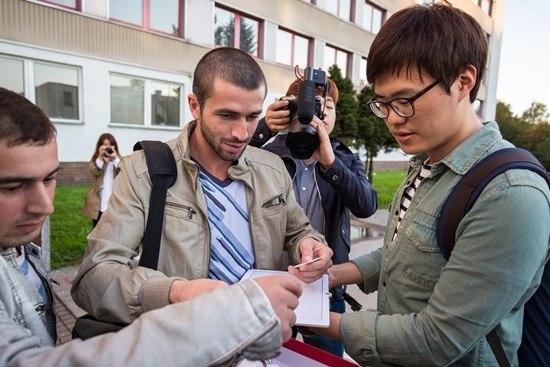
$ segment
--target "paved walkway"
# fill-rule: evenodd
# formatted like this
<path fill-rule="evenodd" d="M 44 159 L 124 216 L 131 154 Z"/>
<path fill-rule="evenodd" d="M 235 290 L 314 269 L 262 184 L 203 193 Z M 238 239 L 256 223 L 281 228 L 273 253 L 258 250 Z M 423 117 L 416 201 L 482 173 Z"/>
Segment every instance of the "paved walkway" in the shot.
<path fill-rule="evenodd" d="M 74 325 L 75 319 L 87 313 L 77 306 L 72 299 L 70 292 L 71 285 L 78 271 L 80 265 L 75 265 L 51 271 L 49 275 L 52 279 L 58 281 L 60 285 L 53 284 L 53 289 L 56 300 L 56 310 L 58 317 L 57 329 L 58 333 L 58 344 L 63 344 L 71 339 L 71 331 Z M 374 229 L 369 232 L 372 237 L 353 241 L 352 247 L 350 253 L 351 258 L 376 249 L 382 245 L 383 233 L 379 232 L 379 226 L 385 225 L 388 213 L 387 210 L 380 210 L 371 217 L 362 221 L 373 224 Z M 356 285 L 348 286 L 348 293 L 363 305 L 363 310 L 376 310 L 376 293 L 368 295 L 363 294 Z M 347 304 L 347 312 L 353 312 Z"/>

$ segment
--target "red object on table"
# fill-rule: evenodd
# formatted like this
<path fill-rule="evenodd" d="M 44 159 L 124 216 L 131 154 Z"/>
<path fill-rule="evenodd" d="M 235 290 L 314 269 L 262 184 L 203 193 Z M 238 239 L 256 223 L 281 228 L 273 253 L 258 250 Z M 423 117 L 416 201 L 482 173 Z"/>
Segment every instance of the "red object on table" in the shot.
<path fill-rule="evenodd" d="M 348 360 L 343 359 L 325 351 L 291 338 L 290 340 L 283 344 L 283 347 L 307 357 L 311 359 L 324 364 L 331 367 L 358 367 L 358 365 Z"/>

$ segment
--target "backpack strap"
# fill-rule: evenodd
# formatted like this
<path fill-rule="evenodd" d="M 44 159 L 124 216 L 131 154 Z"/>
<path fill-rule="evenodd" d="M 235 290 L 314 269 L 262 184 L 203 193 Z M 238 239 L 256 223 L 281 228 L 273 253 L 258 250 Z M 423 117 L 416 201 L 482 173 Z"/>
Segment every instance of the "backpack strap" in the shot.
<path fill-rule="evenodd" d="M 477 199 L 487 184 L 498 175 L 507 170 L 521 168 L 530 170 L 539 174 L 550 184 L 550 178 L 541 164 L 530 152 L 517 148 L 507 148 L 495 152 L 485 158 L 468 171 L 454 188 L 443 206 L 437 227 L 437 241 L 444 258 L 448 260 L 455 244 L 455 238 L 458 225 L 467 212 L 471 209 Z M 510 365 L 495 328 L 486 335 L 489 344 L 498 362 L 500 367 L 509 367 Z"/>
<path fill-rule="evenodd" d="M 143 249 L 140 257 L 139 266 L 147 267 L 156 270 L 158 265 L 161 237 L 164 219 L 164 213 L 167 191 L 175 183 L 177 176 L 177 168 L 174 156 L 170 147 L 165 143 L 158 141 L 139 141 L 134 146 L 134 151 L 143 149 L 145 154 L 150 177 L 152 182 L 152 186 L 149 205 L 149 210 L 143 242 Z"/>
<path fill-rule="evenodd" d="M 550 179 L 544 168 L 536 158 L 529 152 L 525 150 L 517 148 L 508 148 L 499 150 L 486 157 L 472 168 L 466 174 L 453 189 L 442 209 L 438 223 L 437 230 L 437 242 L 444 257 L 447 261 L 455 244 L 455 236 L 458 225 L 467 212 L 471 209 L 473 205 L 487 184 L 498 175 L 509 169 L 515 169 L 519 168 L 528 169 L 537 173 L 547 180 L 550 185 Z"/>

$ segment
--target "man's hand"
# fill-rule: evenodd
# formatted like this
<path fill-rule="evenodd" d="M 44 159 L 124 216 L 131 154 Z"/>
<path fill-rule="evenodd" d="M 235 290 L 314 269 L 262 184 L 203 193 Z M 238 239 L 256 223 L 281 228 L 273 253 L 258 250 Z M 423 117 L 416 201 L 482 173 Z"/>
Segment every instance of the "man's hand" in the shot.
<path fill-rule="evenodd" d="M 326 169 L 330 168 L 333 165 L 335 158 L 332 146 L 330 140 L 329 135 L 322 120 L 320 120 L 317 116 L 313 116 L 313 121 L 309 124 L 316 129 L 318 135 L 319 141 L 319 147 L 313 152 L 312 158 L 316 160 Z"/>
<path fill-rule="evenodd" d="M 284 343 L 291 338 L 292 332 L 292 327 L 296 321 L 296 317 L 294 310 L 298 305 L 298 299 L 303 291 L 300 282 L 294 277 L 284 275 L 276 275 L 257 278 L 254 280 L 262 289 L 270 301 L 273 308 L 276 314 L 279 318 L 281 322 L 281 332 Z"/>
<path fill-rule="evenodd" d="M 290 127 L 290 112 L 288 109 L 284 110 L 279 110 L 287 106 L 288 106 L 288 101 L 283 100 L 272 103 L 267 108 L 265 119 L 266 124 L 270 131 L 274 133 L 277 133 L 281 131 Z"/>
<path fill-rule="evenodd" d="M 223 288 L 228 286 L 225 282 L 216 280 L 208 279 L 198 279 L 194 280 L 185 281 L 181 280 L 176 280 L 172 282 L 169 294 L 169 302 L 174 303 L 181 302 L 189 300 L 202 293 L 205 293 L 217 288 Z"/>
<path fill-rule="evenodd" d="M 321 257 L 321 260 L 312 263 L 307 265 L 304 265 L 297 269 L 292 266 L 288 266 L 288 272 L 297 277 L 303 282 L 307 284 L 311 283 L 318 279 L 326 272 L 328 268 L 332 266 L 332 261 L 333 251 L 327 246 L 320 242 L 319 242 L 312 238 L 305 238 L 299 244 L 301 256 L 301 262 L 307 262 L 317 257 Z"/>

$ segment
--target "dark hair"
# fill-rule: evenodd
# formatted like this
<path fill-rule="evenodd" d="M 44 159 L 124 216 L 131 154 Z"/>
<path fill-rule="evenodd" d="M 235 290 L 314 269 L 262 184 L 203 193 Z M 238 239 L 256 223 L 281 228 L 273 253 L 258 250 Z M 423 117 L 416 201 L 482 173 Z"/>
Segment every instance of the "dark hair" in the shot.
<path fill-rule="evenodd" d="M 334 81 L 329 78 L 327 78 L 327 91 L 326 96 L 332 98 L 335 104 L 338 100 L 339 93 L 338 89 Z M 299 83 L 300 84 L 302 80 L 297 78 L 290 84 L 286 93 L 286 96 L 289 96 L 293 95 L 297 96 L 298 94 Z"/>
<path fill-rule="evenodd" d="M 486 69 L 488 53 L 488 47 L 486 35 L 479 24 L 471 16 L 456 8 L 440 4 L 412 6 L 399 11 L 392 15 L 382 27 L 372 43 L 367 60 L 367 78 L 370 83 L 375 83 L 376 78 L 384 74 L 397 75 L 404 69 L 408 77 L 416 69 L 421 77 L 424 72 L 442 83 L 448 94 L 452 85 L 461 73 L 470 65 L 474 66 L 477 71 L 477 78 L 476 83 L 470 93 L 470 102 L 474 102 Z"/>
<path fill-rule="evenodd" d="M 198 63 L 194 72 L 193 87 L 193 94 L 195 95 L 200 106 L 203 106 L 205 101 L 209 98 L 212 92 L 214 81 L 217 79 L 225 81 L 249 91 L 255 90 L 263 86 L 265 87 L 265 92 L 267 95 L 267 83 L 263 72 L 259 65 L 254 58 L 245 52 L 235 48 L 225 47 L 220 47 L 212 50 L 205 54 Z"/>
<path fill-rule="evenodd" d="M 103 133 L 98 139 L 97 143 L 96 144 L 94 155 L 92 157 L 91 162 L 95 162 L 99 155 L 99 147 L 103 145 L 104 140 L 109 140 L 110 145 L 114 147 L 117 154 L 118 155 L 120 155 L 118 148 L 118 145 L 113 135 L 109 133 Z"/>
<path fill-rule="evenodd" d="M 21 145 L 29 143 L 35 145 L 46 145 L 55 137 L 56 129 L 44 112 L 38 107 L 24 97 L 12 91 L 0 87 L 0 140 L 6 141 L 7 146 Z"/>

